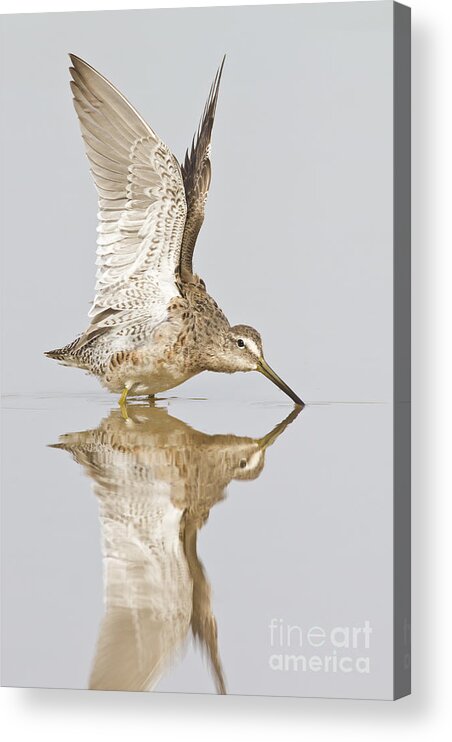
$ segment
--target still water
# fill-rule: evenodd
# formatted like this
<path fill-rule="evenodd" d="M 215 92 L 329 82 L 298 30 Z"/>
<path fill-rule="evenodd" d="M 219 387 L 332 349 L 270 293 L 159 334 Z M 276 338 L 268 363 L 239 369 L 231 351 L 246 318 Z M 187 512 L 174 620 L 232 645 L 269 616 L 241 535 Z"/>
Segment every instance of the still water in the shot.
<path fill-rule="evenodd" d="M 384 404 L 313 404 L 300 412 L 287 403 L 250 404 L 176 398 L 130 403 L 125 421 L 109 395 L 59 397 L 5 397 L 3 419 L 3 683 L 9 685 L 128 690 L 362 697 L 376 696 L 388 681 L 390 618 L 381 594 L 391 598 L 392 518 L 392 409 Z M 355 628 L 360 638 L 355 646 L 339 647 L 337 637 Z M 338 664 L 345 649 L 347 663 Z M 309 663 L 313 653 L 321 660 Z"/>

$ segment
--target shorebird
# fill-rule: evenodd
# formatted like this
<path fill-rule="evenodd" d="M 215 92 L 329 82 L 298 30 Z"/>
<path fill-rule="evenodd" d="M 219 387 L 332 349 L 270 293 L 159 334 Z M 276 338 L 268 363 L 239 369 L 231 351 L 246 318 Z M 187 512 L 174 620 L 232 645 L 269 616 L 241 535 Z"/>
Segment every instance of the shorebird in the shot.
<path fill-rule="evenodd" d="M 78 367 L 96 376 L 109 391 L 120 394 L 120 405 L 126 405 L 127 396 L 154 395 L 177 386 L 204 370 L 227 373 L 257 371 L 263 374 L 300 406 L 304 403 L 264 360 L 261 336 L 253 327 L 242 324 L 232 326 L 207 290 L 205 283 L 193 270 L 193 256 L 196 240 L 202 225 L 211 176 L 210 144 L 224 59 L 214 79 L 200 124 L 181 167 L 170 150 L 120 92 L 103 76 L 79 57 L 70 54 L 73 99 L 98 196 L 97 280 L 88 328 L 70 344 L 45 354 L 66 365 Z"/>
<path fill-rule="evenodd" d="M 196 430 L 159 407 L 140 403 L 130 407 L 129 425 L 125 425 L 119 409 L 114 410 L 94 429 L 60 436 L 60 443 L 51 446 L 69 452 L 93 482 L 95 494 L 99 500 L 104 569 L 105 614 L 101 626 L 89 685 L 92 689 L 145 691 L 154 688 L 166 669 L 182 652 L 190 632 L 206 657 L 219 693 L 226 693 L 226 683 L 218 646 L 217 622 L 213 613 L 209 580 L 197 553 L 197 532 L 207 521 L 211 508 L 224 499 L 226 488 L 232 480 L 244 481 L 257 479 L 264 468 L 266 451 L 300 413 L 299 406 L 262 438 L 227 435 L 209 435 Z"/>

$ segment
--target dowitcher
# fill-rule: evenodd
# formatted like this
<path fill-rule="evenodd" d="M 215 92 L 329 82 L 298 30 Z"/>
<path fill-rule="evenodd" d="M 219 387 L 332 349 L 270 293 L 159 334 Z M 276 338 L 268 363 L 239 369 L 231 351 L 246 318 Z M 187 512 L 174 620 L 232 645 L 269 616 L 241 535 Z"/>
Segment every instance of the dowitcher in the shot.
<path fill-rule="evenodd" d="M 171 661 L 175 659 L 191 633 L 207 658 L 218 692 L 225 693 L 225 680 L 218 648 L 217 625 L 212 606 L 210 585 L 206 571 L 197 555 L 197 534 L 207 521 L 211 509 L 225 498 L 225 490 L 232 480 L 244 482 L 257 479 L 263 471 L 266 452 L 301 411 L 297 407 L 283 420 L 265 435 L 259 438 L 231 435 L 209 435 L 191 427 L 154 404 L 136 404 L 130 410 L 130 424 L 125 426 L 119 410 L 114 410 L 94 429 L 62 435 L 54 447 L 69 452 L 90 478 L 99 503 L 103 553 L 105 614 L 101 625 L 89 688 L 120 690 L 148 690 L 154 687 Z"/>
<path fill-rule="evenodd" d="M 96 376 L 110 392 L 121 393 L 120 402 L 124 407 L 127 396 L 150 395 L 173 388 L 204 370 L 227 373 L 257 371 L 263 374 L 300 406 L 304 403 L 264 360 L 261 336 L 253 327 L 242 324 L 232 326 L 207 290 L 204 282 L 193 270 L 193 256 L 196 240 L 204 219 L 204 211 L 211 178 L 210 143 L 224 59 L 213 82 L 198 130 L 181 167 L 170 150 L 117 89 L 104 77 L 79 57 L 70 54 L 73 98 L 98 195 L 99 215 L 97 250 L 97 283 L 88 328 L 70 344 L 45 354 L 67 365 L 78 367 Z"/>

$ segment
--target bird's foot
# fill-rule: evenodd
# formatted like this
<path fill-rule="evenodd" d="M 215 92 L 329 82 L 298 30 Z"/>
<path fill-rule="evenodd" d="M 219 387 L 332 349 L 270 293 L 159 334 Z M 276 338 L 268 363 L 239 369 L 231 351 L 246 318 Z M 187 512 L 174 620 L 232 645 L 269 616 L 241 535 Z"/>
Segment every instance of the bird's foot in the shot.
<path fill-rule="evenodd" d="M 127 397 L 129 390 L 125 387 L 121 394 L 119 401 L 120 411 L 121 409 L 121 414 L 124 420 L 128 420 L 129 418 L 127 408 Z"/>

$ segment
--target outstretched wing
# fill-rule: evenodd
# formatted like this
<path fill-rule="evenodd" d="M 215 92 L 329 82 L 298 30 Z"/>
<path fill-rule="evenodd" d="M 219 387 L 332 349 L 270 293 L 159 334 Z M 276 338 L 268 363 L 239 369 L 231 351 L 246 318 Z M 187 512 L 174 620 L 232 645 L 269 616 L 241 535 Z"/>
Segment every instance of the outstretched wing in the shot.
<path fill-rule="evenodd" d="M 188 280 L 193 272 L 192 261 L 196 240 L 204 219 L 205 206 L 211 179 L 210 143 L 216 108 L 220 82 L 225 59 L 224 57 L 213 82 L 198 130 L 193 139 L 191 148 L 187 151 L 184 163 L 182 167 L 182 173 L 185 190 L 187 206 L 187 217 L 184 230 L 181 249 L 180 262 L 181 275 L 183 280 Z"/>
<path fill-rule="evenodd" d="M 90 314 L 92 324 L 80 341 L 80 345 L 112 326 L 123 326 L 141 319 L 152 304 L 164 303 L 168 297 L 178 293 L 175 281 L 175 271 L 179 269 L 180 251 L 186 216 L 185 193 L 179 164 L 168 148 L 115 87 L 92 67 L 75 55 L 70 55 L 73 66 L 70 70 L 73 79 L 71 83 L 75 106 L 98 194 L 99 211 L 96 294 Z"/>

